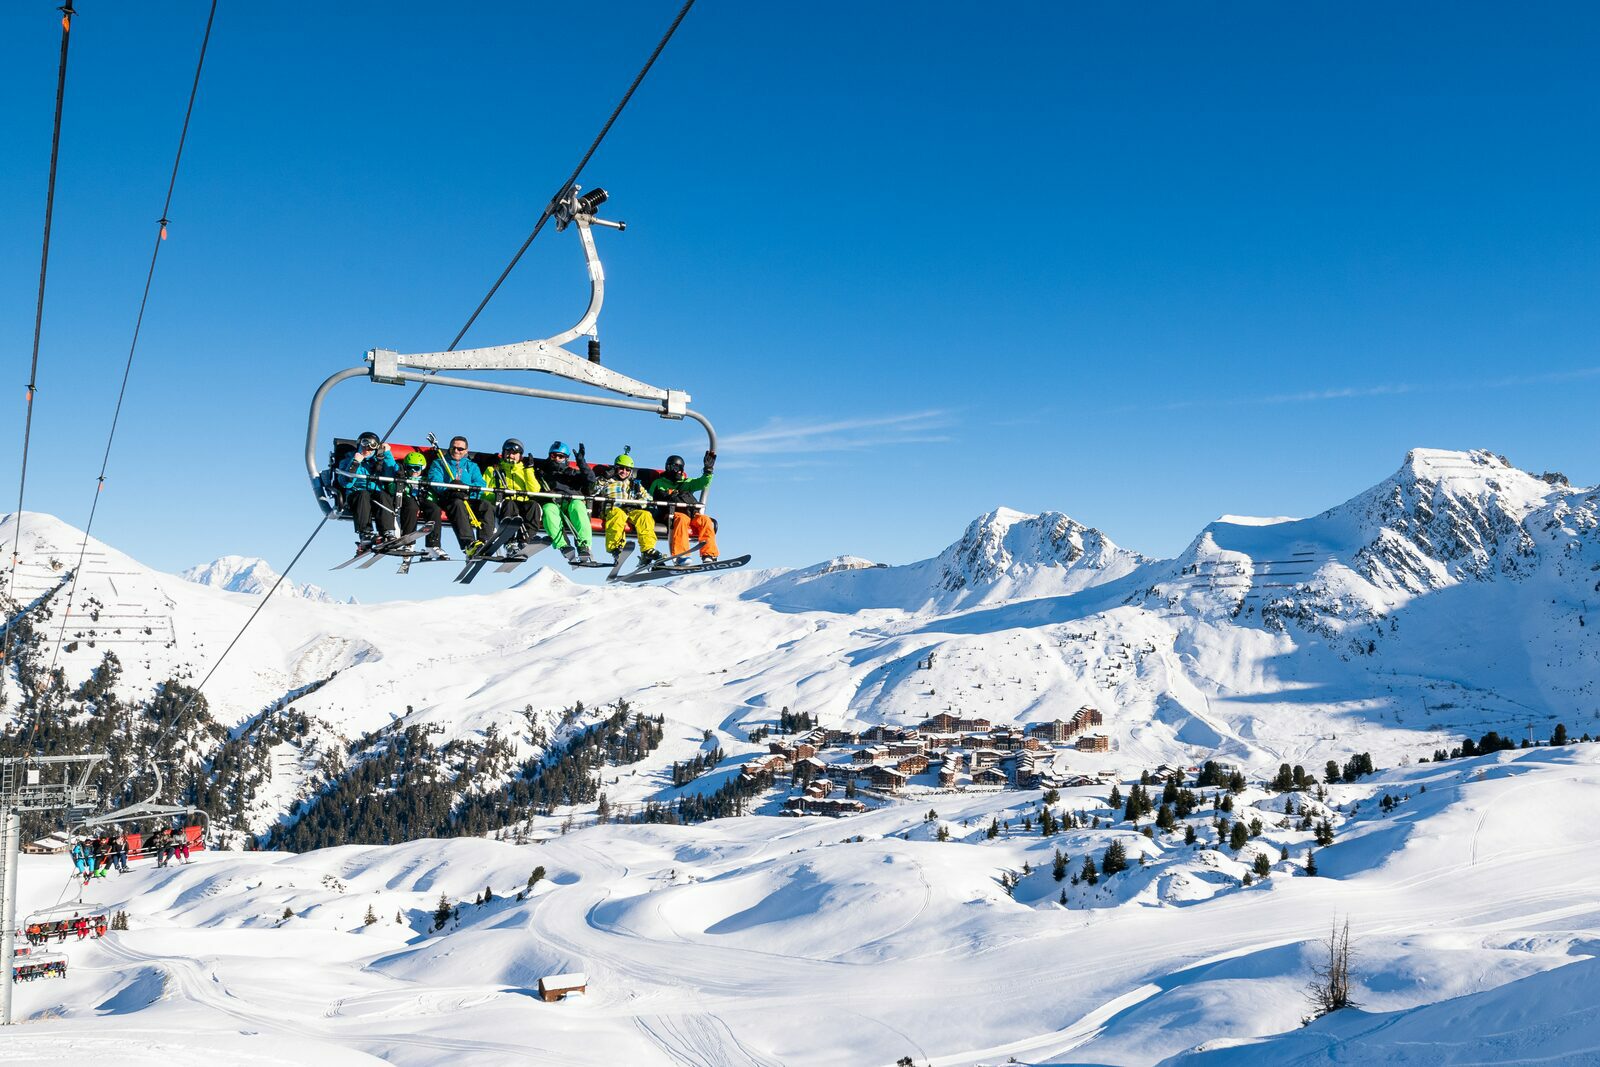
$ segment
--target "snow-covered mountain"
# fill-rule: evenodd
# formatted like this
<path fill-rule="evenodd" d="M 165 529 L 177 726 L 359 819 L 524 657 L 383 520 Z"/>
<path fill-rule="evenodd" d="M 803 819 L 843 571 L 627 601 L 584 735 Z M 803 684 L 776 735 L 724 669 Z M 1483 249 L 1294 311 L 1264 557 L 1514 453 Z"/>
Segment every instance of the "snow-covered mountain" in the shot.
<path fill-rule="evenodd" d="M 978 518 L 943 553 L 913 564 L 885 567 L 847 556 L 801 570 L 753 570 L 676 581 L 671 587 L 585 587 L 548 568 L 486 596 L 360 606 L 288 597 L 261 615 L 206 691 L 218 720 L 238 729 L 287 706 L 312 721 L 311 733 L 274 757 L 292 767 L 255 793 L 253 825 L 262 830 L 322 780 L 317 754 L 389 728 L 416 725 L 441 741 L 482 739 L 491 727 L 524 759 L 540 750 L 530 713 L 551 737 L 563 708 L 624 700 L 667 721 L 662 763 L 698 753 L 706 731 L 730 753 L 750 751 L 744 736 L 788 708 L 839 726 L 918 722 L 943 710 L 1014 723 L 1067 716 L 1086 703 L 1103 710 L 1113 753 L 1072 757 L 1082 769 L 1192 760 L 1212 755 L 1267 768 L 1285 760 L 1313 765 L 1365 750 L 1388 766 L 1488 728 L 1517 735 L 1592 718 L 1600 673 L 1600 628 L 1588 626 L 1587 601 L 1600 595 L 1596 492 L 1518 470 L 1491 453 L 1416 450 L 1380 484 L 1310 519 L 1214 521 L 1174 560 L 1150 560 L 1059 513 L 1030 516 L 999 508 Z M 94 617 L 76 616 L 59 659 L 76 685 L 111 647 L 123 661 L 122 685 L 133 699 L 167 677 L 203 674 L 255 604 L 237 595 L 159 574 L 93 541 L 80 592 L 100 604 Z M 50 517 L 29 515 L 22 546 L 22 599 L 45 596 L 80 533 Z M 624 782 L 628 803 L 674 796 L 656 775 Z M 614 656 L 616 635 L 648 635 Z M 428 642 L 416 640 L 420 617 L 430 619 Z"/>
<path fill-rule="evenodd" d="M 207 564 L 197 565 L 180 572 L 180 577 L 192 582 L 234 592 L 258 595 L 266 595 L 281 576 L 264 560 L 257 557 L 225 555 Z M 339 599 L 314 584 L 285 580 L 277 594 L 326 603 L 339 603 Z"/>

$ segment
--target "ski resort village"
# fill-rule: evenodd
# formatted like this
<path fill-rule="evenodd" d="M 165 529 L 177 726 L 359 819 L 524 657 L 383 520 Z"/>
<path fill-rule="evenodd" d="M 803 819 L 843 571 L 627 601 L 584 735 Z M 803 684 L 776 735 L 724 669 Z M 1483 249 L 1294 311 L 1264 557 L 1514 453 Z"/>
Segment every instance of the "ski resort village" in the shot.
<path fill-rule="evenodd" d="M 0 6 L 0 107 L 8 121 L 0 200 L 13 246 L 0 260 L 0 418 L 17 494 L 0 507 L 0 1065 L 98 1062 L 139 1067 L 946 1067 L 1600 1064 L 1600 374 L 1599 9 L 1563 0 L 1521 8 L 1261 5 L 775 5 L 617 0 L 597 7 L 17 0 Z"/>

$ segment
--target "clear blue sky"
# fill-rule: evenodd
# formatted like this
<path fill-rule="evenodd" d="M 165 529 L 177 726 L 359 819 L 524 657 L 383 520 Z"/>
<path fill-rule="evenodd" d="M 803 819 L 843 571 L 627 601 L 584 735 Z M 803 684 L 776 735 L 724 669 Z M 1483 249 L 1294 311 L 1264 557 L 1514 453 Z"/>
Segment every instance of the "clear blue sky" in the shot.
<path fill-rule="evenodd" d="M 792 566 L 847 552 L 898 563 L 933 554 L 991 506 L 1062 510 L 1146 553 L 1173 554 L 1217 513 L 1308 514 L 1338 502 L 1396 469 L 1408 447 L 1490 447 L 1522 466 L 1600 483 L 1592 423 L 1600 393 L 1600 12 L 1591 5 L 1030 4 L 1002 10 L 957 3 L 772 5 L 701 0 L 584 177 L 608 188 L 629 232 L 600 234 L 611 290 L 601 325 L 609 364 L 649 381 L 689 389 L 727 439 L 715 495 L 726 550 Z M 444 348 L 528 230 L 676 9 L 676 3 L 525 5 L 222 3 L 96 535 L 166 570 L 236 552 L 284 563 L 318 517 L 299 462 L 307 403 L 316 384 L 372 347 Z M 203 0 L 132 5 L 83 0 L 72 46 L 28 507 L 84 522 L 204 21 Z M 0 8 L 1 169 L 0 430 L 19 446 L 59 36 L 53 0 L 20 0 Z M 654 419 L 430 390 L 398 433 L 585 440 L 590 453 L 700 451 L 693 436 Z M 467 339 L 468 346 L 543 336 L 571 323 L 586 297 L 576 238 L 547 230 Z M 325 569 L 349 553 L 347 529 L 328 529 L 294 575 L 367 600 L 450 591 L 440 570 L 411 581 Z M 330 429 L 381 429 L 404 400 L 402 390 L 351 382 L 329 404 Z M 0 485 L 0 511 L 14 508 L 15 481 Z"/>

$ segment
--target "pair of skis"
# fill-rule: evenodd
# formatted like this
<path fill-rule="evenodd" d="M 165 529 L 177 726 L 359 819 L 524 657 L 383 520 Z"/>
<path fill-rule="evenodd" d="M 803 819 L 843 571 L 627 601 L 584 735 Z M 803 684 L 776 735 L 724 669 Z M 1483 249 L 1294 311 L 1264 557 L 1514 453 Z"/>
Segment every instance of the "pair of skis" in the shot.
<path fill-rule="evenodd" d="M 430 555 L 427 551 L 415 552 L 407 550 L 409 546 L 430 532 L 430 528 L 425 526 L 409 534 L 362 543 L 354 556 L 331 569 L 338 570 L 359 562 L 359 569 L 365 569 L 375 564 L 381 558 L 386 556 L 406 558 L 406 563 L 417 556 Z"/>
<path fill-rule="evenodd" d="M 693 564 L 677 562 L 690 558 L 700 546 L 696 543 L 684 552 L 652 562 L 644 563 L 627 575 L 619 575 L 620 562 L 607 580 L 631 584 L 695 574 L 735 569 L 750 562 L 750 555 Z M 632 549 L 631 543 L 623 548 L 623 556 Z"/>

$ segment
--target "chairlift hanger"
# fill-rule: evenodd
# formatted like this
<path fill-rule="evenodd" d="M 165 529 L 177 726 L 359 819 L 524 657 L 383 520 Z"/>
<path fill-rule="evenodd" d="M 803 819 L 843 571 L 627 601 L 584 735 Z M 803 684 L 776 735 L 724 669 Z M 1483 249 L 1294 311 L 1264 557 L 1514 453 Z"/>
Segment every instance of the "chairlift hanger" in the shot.
<path fill-rule="evenodd" d="M 149 797 L 142 801 L 98 815 L 82 817 L 69 830 L 70 835 L 77 838 L 93 836 L 99 831 L 155 820 L 182 818 L 185 826 L 200 826 L 202 833 L 202 842 L 210 842 L 210 821 L 208 813 L 202 809 L 191 805 L 173 805 L 156 803 L 155 798 L 160 795 L 164 780 L 159 767 L 154 768 L 155 786 Z"/>
<path fill-rule="evenodd" d="M 692 397 L 687 392 L 654 386 L 602 366 L 595 328 L 604 298 L 604 274 L 591 231 L 594 225 L 624 231 L 626 224 L 597 218 L 594 211 L 609 198 L 605 190 L 597 188 L 581 195 L 576 184 L 558 199 L 553 212 L 558 232 L 575 225 L 580 237 L 592 289 L 587 310 L 571 328 L 543 339 L 482 348 L 406 355 L 387 349 L 369 350 L 364 365 L 338 371 L 323 382 L 312 397 L 304 458 L 314 493 L 325 514 L 343 514 L 330 472 L 320 471 L 317 452 L 321 409 L 328 392 L 339 383 L 364 374 L 378 384 L 402 385 L 409 383 L 496 392 L 516 396 L 648 412 L 670 420 L 693 419 L 706 430 L 709 451 L 716 451 L 716 433 L 708 418 L 688 407 Z M 513 371 L 518 370 L 541 372 L 617 395 L 599 396 L 526 387 L 502 382 L 442 375 L 440 371 Z M 587 358 L 576 355 L 562 346 L 587 333 L 591 336 Z"/>

